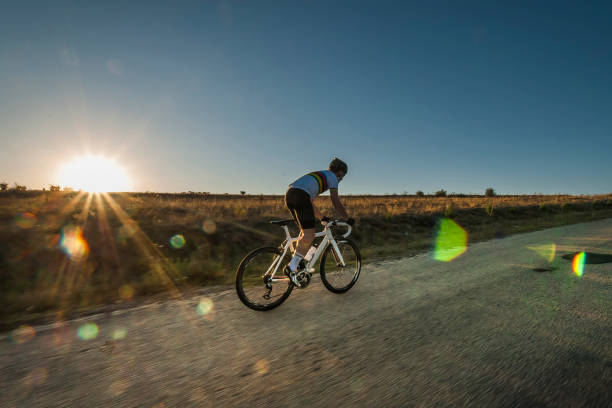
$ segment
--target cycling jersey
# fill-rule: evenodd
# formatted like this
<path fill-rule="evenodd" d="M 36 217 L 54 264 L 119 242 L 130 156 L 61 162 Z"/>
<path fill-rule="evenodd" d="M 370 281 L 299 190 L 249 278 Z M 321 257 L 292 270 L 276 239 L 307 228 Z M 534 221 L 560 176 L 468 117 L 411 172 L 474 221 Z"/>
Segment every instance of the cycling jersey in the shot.
<path fill-rule="evenodd" d="M 307 192 L 311 199 L 315 198 L 319 195 L 331 188 L 338 189 L 338 180 L 336 176 L 332 171 L 326 170 L 322 170 L 309 173 L 301 177 L 288 186 L 291 188 L 296 188 Z"/>

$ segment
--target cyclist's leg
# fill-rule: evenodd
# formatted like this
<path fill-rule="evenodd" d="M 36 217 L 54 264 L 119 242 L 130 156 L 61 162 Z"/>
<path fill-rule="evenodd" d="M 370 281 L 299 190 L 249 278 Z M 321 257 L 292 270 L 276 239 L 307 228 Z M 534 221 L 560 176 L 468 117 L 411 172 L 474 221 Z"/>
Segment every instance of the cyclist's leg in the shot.
<path fill-rule="evenodd" d="M 300 229 L 300 236 L 295 254 L 288 265 L 292 272 L 296 271 L 301 260 L 303 259 L 314 239 L 315 229 L 314 230 L 315 223 L 314 210 L 308 195 L 300 190 L 290 189 L 285 197 L 285 201 L 286 205 Z"/>

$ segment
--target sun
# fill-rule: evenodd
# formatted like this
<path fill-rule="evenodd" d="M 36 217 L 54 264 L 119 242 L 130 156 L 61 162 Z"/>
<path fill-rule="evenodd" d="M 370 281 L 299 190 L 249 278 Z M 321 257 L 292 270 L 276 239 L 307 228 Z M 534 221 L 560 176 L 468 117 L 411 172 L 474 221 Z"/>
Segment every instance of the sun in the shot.
<path fill-rule="evenodd" d="M 131 183 L 130 178 L 121 166 L 116 163 L 113 159 L 107 158 L 101 155 L 87 155 L 76 158 L 62 166 L 59 173 L 59 183 L 63 186 L 93 193 L 126 191 L 130 189 Z"/>

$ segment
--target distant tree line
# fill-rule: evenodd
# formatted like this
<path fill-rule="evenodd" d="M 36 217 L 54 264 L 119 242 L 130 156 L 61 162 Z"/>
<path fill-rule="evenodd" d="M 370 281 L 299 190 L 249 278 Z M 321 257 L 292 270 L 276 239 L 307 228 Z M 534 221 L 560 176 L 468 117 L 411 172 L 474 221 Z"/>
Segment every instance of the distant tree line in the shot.
<path fill-rule="evenodd" d="M 0 182 L 0 192 L 24 192 L 28 190 L 27 186 L 19 184 L 20 183 L 15 182 L 11 188 L 9 188 L 9 184 L 6 182 Z M 49 184 L 49 192 L 58 192 L 62 190 L 60 185 Z M 72 187 L 64 187 L 63 190 L 67 192 L 73 191 Z M 47 191 L 44 187 L 41 191 Z"/>
<path fill-rule="evenodd" d="M 441 189 L 433 193 L 433 196 L 438 197 L 445 197 L 450 196 L 462 198 L 460 197 L 468 197 L 474 194 L 454 193 L 454 192 L 449 194 L 445 189 Z M 493 188 L 486 188 L 484 195 L 487 197 L 494 197 L 498 195 Z M 425 197 L 426 195 L 422 190 L 418 190 L 415 195 L 418 197 Z"/>
<path fill-rule="evenodd" d="M 16 191 L 20 192 L 28 190 L 27 189 L 26 185 L 21 185 L 16 182 L 15 182 L 13 187 L 9 189 L 9 185 L 5 182 L 1 182 L 0 185 L 0 191 L 4 192 L 11 191 Z"/>

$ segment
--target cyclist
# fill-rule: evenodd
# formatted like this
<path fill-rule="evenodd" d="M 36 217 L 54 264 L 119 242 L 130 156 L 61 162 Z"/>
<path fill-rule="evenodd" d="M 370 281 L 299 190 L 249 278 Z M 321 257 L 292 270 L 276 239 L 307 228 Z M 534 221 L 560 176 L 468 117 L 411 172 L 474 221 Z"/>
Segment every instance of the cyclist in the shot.
<path fill-rule="evenodd" d="M 296 277 L 298 269 L 303 267 L 302 260 L 313 242 L 315 233 L 315 216 L 320 219 L 326 219 L 316 207 L 313 202 L 316 197 L 329 189 L 332 203 L 336 210 L 350 225 L 354 225 L 354 219 L 348 217 L 347 213 L 338 196 L 338 185 L 347 172 L 347 164 L 336 157 L 330 162 L 328 170 L 317 171 L 306 174 L 290 184 L 285 196 L 285 205 L 301 230 L 296 251 L 293 257 L 285 268 L 285 273 L 297 287 L 301 286 Z"/>

